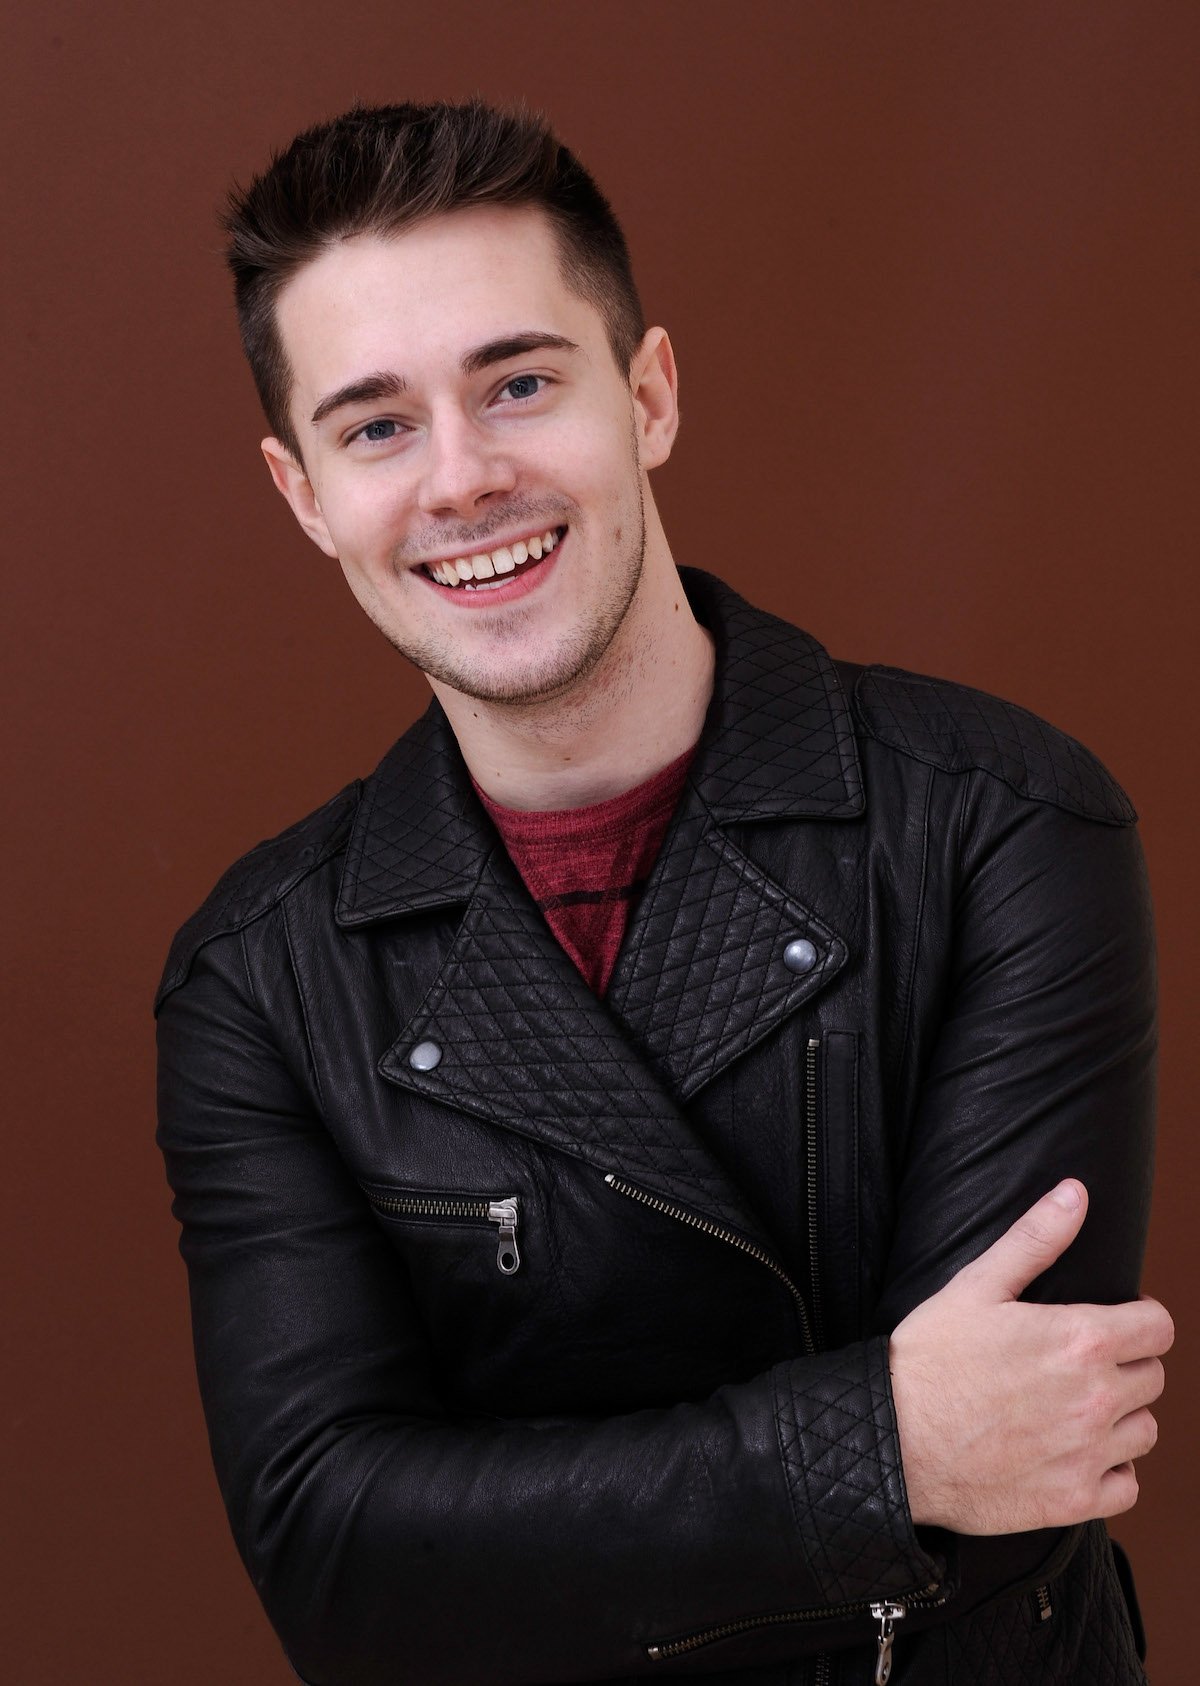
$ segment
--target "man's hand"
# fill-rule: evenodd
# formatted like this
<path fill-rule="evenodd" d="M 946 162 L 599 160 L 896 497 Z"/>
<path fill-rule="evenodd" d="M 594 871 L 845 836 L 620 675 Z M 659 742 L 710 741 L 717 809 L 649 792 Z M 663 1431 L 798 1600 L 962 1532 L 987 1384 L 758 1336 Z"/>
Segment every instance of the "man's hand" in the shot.
<path fill-rule="evenodd" d="M 1132 1507 L 1139 1491 L 1132 1461 L 1154 1447 L 1158 1428 L 1148 1407 L 1163 1391 L 1162 1355 L 1173 1343 L 1173 1325 L 1164 1307 L 1149 1297 L 1117 1306 L 1023 1304 L 1016 1297 L 1066 1250 L 1082 1226 L 1088 1200 L 1083 1184 L 1068 1179 L 1040 1200 L 992 1247 L 901 1321 L 890 1341 L 890 1363 L 906 1483 L 913 1520 L 968 1534 L 1009 1533 L 1115 1515 Z"/>

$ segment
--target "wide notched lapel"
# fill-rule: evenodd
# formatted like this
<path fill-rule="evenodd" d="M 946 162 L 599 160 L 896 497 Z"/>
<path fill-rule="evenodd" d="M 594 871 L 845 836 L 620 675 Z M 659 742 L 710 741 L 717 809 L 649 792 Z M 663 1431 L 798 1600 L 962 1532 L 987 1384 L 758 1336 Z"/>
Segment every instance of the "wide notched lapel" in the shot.
<path fill-rule="evenodd" d="M 810 816 L 850 818 L 862 811 L 862 794 L 846 705 L 826 653 L 804 634 L 753 609 L 715 581 L 688 571 L 684 577 L 697 613 L 718 640 L 718 679 L 687 792 L 630 926 L 606 1002 L 597 999 L 551 933 L 476 799 L 446 719 L 436 704 L 393 749 L 371 781 L 349 843 L 337 913 L 339 925 L 350 929 L 434 909 L 463 906 L 462 922 L 419 1008 L 379 1060 L 380 1074 L 402 1088 L 506 1127 L 693 1208 L 761 1243 L 762 1233 L 734 1182 L 693 1127 L 682 1103 L 827 983 L 848 959 L 845 941 L 817 911 L 763 873 L 726 832 L 730 824 Z"/>
<path fill-rule="evenodd" d="M 537 909 L 476 798 L 443 713 L 435 703 L 389 754 L 368 785 L 347 850 L 337 910 L 338 924 L 348 931 L 436 909 L 463 906 L 462 922 L 415 1015 L 402 1026 L 378 1063 L 382 1076 L 403 1088 L 504 1127 L 626 1178 L 729 1226 L 762 1245 L 763 1234 L 735 1186 L 698 1135 L 645 1054 L 586 984 Z M 438 1051 L 435 1065 L 415 1051 L 431 1044 Z"/>
<path fill-rule="evenodd" d="M 450 950 L 424 1002 L 379 1063 L 382 1074 L 401 1087 L 511 1129 L 694 1208 L 761 1242 L 761 1231 L 738 1192 L 637 1045 L 622 1030 L 603 1001 L 596 997 L 552 934 L 499 843 L 489 857 Z M 437 1051 L 437 1064 L 422 1070 L 431 1044 Z"/>
<path fill-rule="evenodd" d="M 722 833 L 692 788 L 665 846 L 629 929 L 609 991 L 609 1004 L 631 1038 L 651 1056 L 677 1095 L 686 1100 L 738 1056 L 769 1034 L 832 979 L 848 959 L 846 943 L 818 914 L 770 879 Z"/>
<path fill-rule="evenodd" d="M 633 1040 L 651 1056 L 675 1093 L 685 1100 L 826 986 L 848 961 L 847 943 L 818 910 L 759 870 L 724 828 L 801 819 L 856 820 L 864 809 L 863 793 L 850 715 L 833 665 L 822 647 L 805 632 L 751 607 L 712 577 L 684 569 L 682 576 L 696 617 L 712 632 L 718 649 L 714 694 L 689 776 L 689 787 L 628 929 L 609 992 L 610 1006 Z M 795 855 L 803 862 L 803 831 L 796 834 Z"/>

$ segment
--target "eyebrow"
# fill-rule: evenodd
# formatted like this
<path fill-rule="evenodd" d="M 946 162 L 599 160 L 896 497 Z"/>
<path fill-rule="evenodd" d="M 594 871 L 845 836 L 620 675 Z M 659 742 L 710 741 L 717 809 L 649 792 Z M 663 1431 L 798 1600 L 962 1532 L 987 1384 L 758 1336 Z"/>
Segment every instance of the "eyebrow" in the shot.
<path fill-rule="evenodd" d="M 408 389 L 408 383 L 403 377 L 387 371 L 379 371 L 356 380 L 325 396 L 317 405 L 311 417 L 311 424 L 315 427 L 329 415 L 339 409 L 352 404 L 374 402 L 381 399 L 402 396 Z"/>
<path fill-rule="evenodd" d="M 573 353 L 579 350 L 577 343 L 557 334 L 532 330 L 501 337 L 486 343 L 465 354 L 461 361 L 463 374 L 470 376 L 498 363 L 539 350 L 557 350 Z"/>
<path fill-rule="evenodd" d="M 464 375 L 471 376 L 499 363 L 540 350 L 554 350 L 573 353 L 579 350 L 578 344 L 560 335 L 533 330 L 500 337 L 476 347 L 463 356 L 460 366 Z M 347 384 L 322 398 L 313 411 L 311 425 L 316 426 L 334 412 L 346 406 L 402 396 L 410 389 L 406 378 L 390 371 L 377 371 Z"/>

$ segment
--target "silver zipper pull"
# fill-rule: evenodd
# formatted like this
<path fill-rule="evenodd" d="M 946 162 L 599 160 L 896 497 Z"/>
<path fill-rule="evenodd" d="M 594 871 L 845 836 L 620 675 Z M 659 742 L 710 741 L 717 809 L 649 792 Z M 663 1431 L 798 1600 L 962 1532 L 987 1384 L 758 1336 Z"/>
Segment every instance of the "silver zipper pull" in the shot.
<path fill-rule="evenodd" d="M 888 1601 L 872 1603 L 870 1607 L 871 1613 L 880 1625 L 877 1640 L 878 1653 L 874 1678 L 875 1686 L 886 1686 L 892 1672 L 892 1654 L 894 1639 L 894 1622 L 906 1616 L 906 1607 L 903 1603 Z"/>
<path fill-rule="evenodd" d="M 517 1201 L 514 1197 L 489 1203 L 488 1210 L 488 1219 L 498 1224 L 497 1268 L 504 1274 L 514 1274 L 520 1267 L 520 1257 L 516 1235 L 518 1219 Z"/>

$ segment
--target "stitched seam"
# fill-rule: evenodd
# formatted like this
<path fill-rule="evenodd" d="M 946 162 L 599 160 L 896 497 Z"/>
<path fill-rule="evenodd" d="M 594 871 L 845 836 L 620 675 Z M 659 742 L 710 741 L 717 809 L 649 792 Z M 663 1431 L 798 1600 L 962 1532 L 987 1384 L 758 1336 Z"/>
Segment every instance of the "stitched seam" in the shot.
<path fill-rule="evenodd" d="M 237 931 L 239 946 L 248 992 L 252 1003 L 260 1018 L 264 1020 L 266 1016 L 255 985 L 250 965 L 244 927 Z"/>
<path fill-rule="evenodd" d="M 1135 823 L 1138 816 L 1128 796 L 1091 752 L 1058 728 L 1050 728 L 1075 751 L 1082 751 L 1085 760 L 1105 773 L 1111 786 L 1114 806 L 1120 811 L 1113 813 L 1094 807 L 1085 807 L 1056 791 L 1054 795 L 1044 795 L 1023 786 L 1004 774 L 973 759 L 957 765 L 930 752 L 923 753 L 876 726 L 869 714 L 870 705 L 859 693 L 864 692 L 871 669 L 865 669 L 854 688 L 857 718 L 865 734 L 898 753 L 939 770 L 958 773 L 976 771 L 998 779 L 1022 798 L 1058 807 L 1095 822 L 1121 826 Z M 999 702 L 1041 728 L 1050 725 L 1019 705 L 950 681 L 932 682 L 904 674 L 904 684 L 922 684 L 932 692 L 936 683 L 955 684 L 956 688 L 989 701 Z M 955 725 L 955 734 L 965 757 L 971 755 Z M 949 713 L 945 700 L 938 697 L 944 713 Z M 1053 759 L 1047 754 L 1046 758 L 1053 769 Z"/>
<path fill-rule="evenodd" d="M 367 784 L 365 797 L 360 804 L 347 850 L 347 857 L 345 865 L 345 877 L 353 876 L 355 890 L 361 880 L 361 874 L 367 839 L 371 828 L 371 819 L 378 802 L 382 780 L 377 773 Z"/>
<path fill-rule="evenodd" d="M 967 799 L 972 773 L 963 782 L 955 831 L 954 866 L 954 903 L 956 906 L 963 879 L 963 861 L 965 853 L 965 840 Z"/>
<path fill-rule="evenodd" d="M 998 780 L 1023 799 L 1055 807 L 1096 823 L 1122 827 L 1136 823 L 1137 815 L 1127 797 L 1121 805 L 1122 812 L 1112 813 L 1092 807 L 1086 807 L 1060 794 L 1046 795 L 1024 788 L 1000 772 L 972 761 L 966 772 L 977 772 Z"/>
<path fill-rule="evenodd" d="M 793 1388 L 791 1395 L 791 1407 L 796 1465 L 803 1485 L 811 1536 L 815 1559 L 813 1566 L 819 1576 L 824 1597 L 831 1600 L 840 1599 L 843 1595 L 842 1579 L 831 1560 L 827 1535 L 830 1526 L 824 1514 L 825 1504 L 817 1505 L 810 1479 L 809 1463 L 802 1440 L 802 1431 L 796 1394 Z"/>
<path fill-rule="evenodd" d="M 863 1272 L 865 1267 L 865 1254 L 861 1245 L 860 1140 L 859 1095 L 859 1053 L 857 1033 L 851 1033 L 853 1037 L 851 1072 L 851 1162 L 852 1170 L 851 1207 L 855 1256 L 859 1263 L 854 1278 L 854 1333 L 856 1337 L 861 1333 Z"/>
<path fill-rule="evenodd" d="M 904 1474 L 902 1456 L 897 1455 L 894 1465 L 894 1489 L 885 1470 L 881 1469 L 884 1498 L 896 1545 L 906 1556 L 913 1545 L 920 1551 L 920 1547 L 911 1534 L 911 1510 Z M 880 1373 L 879 1400 L 883 1422 L 879 1421 L 880 1412 L 873 1409 L 876 1431 L 894 1441 L 898 1455 L 901 1451 L 898 1420 L 896 1414 L 889 1367 L 890 1343 L 887 1337 L 878 1337 L 880 1344 Z M 869 1387 L 872 1383 L 869 1362 L 867 1372 Z"/>
<path fill-rule="evenodd" d="M 286 903 L 280 908 L 291 975 L 298 1002 L 314 1089 L 321 1108 L 325 1111 L 325 1103 L 308 1008 L 302 987 L 295 952 Z"/>
<path fill-rule="evenodd" d="M 860 800 L 864 784 L 861 765 L 858 760 L 853 723 L 853 715 L 833 659 L 814 641 L 814 664 L 823 689 L 828 710 L 830 727 L 836 746 L 843 785 L 850 796 L 852 771 Z"/>
<path fill-rule="evenodd" d="M 931 773 L 927 775 L 922 810 L 922 842 L 919 890 L 914 917 L 911 960 L 905 984 L 905 1000 L 901 1046 L 901 1066 L 899 1076 L 901 1092 L 908 1075 L 911 1059 L 911 1030 L 915 993 L 915 982 L 918 965 L 928 883 L 929 830 L 931 802 L 934 780 Z"/>
<path fill-rule="evenodd" d="M 774 1373 L 773 1380 L 774 1404 L 773 1417 L 787 1495 L 802 1559 L 807 1557 L 804 1541 L 804 1532 L 801 1522 L 792 1471 L 792 1464 L 785 1449 L 782 1419 L 782 1414 L 785 1404 L 781 1378 L 789 1366 L 783 1366 Z M 798 1433 L 795 1423 L 794 1398 L 789 1385 L 788 1391 L 793 1410 L 793 1432 Z"/>
<path fill-rule="evenodd" d="M 242 919 L 225 924 L 201 937 L 189 951 L 186 958 L 162 984 L 156 1003 L 156 1011 L 171 993 L 185 982 L 198 955 L 210 943 L 231 935 L 241 934 L 267 915 L 308 876 L 326 862 L 323 860 L 315 864 L 296 879 L 282 887 L 275 898 L 266 906 Z"/>
<path fill-rule="evenodd" d="M 199 938 L 189 950 L 186 957 L 162 983 L 155 1001 L 155 1014 L 172 992 L 185 982 L 200 951 L 211 942 L 246 930 L 262 918 L 267 916 L 300 886 L 310 876 L 324 866 L 346 847 L 346 841 L 343 837 L 335 844 L 329 842 L 313 861 L 293 878 L 287 879 L 275 890 L 266 905 L 239 918 L 223 924 Z M 269 843 L 257 847 L 268 848 Z"/>

